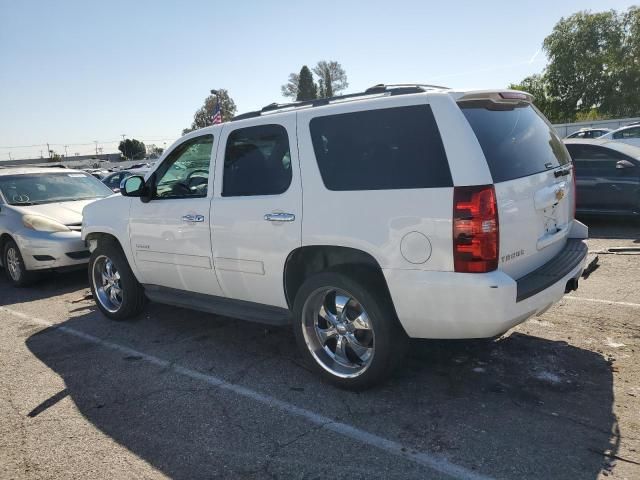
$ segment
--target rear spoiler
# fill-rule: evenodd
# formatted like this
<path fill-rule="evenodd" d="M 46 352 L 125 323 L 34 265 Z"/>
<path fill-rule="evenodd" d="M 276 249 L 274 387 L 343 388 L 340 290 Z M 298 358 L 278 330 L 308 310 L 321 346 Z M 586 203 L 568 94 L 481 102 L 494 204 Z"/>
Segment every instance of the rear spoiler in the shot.
<path fill-rule="evenodd" d="M 518 104 L 523 102 L 532 103 L 534 99 L 532 95 L 524 91 L 512 90 L 506 89 L 508 90 L 494 91 L 496 90 L 488 91 L 475 91 L 464 94 L 456 99 L 457 102 L 480 101 L 490 101 L 497 104 Z"/>

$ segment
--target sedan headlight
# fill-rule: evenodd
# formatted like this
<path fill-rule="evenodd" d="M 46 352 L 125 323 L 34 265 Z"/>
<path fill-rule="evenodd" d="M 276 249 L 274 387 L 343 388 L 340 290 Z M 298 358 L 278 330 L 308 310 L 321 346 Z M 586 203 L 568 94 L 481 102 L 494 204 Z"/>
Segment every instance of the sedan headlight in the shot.
<path fill-rule="evenodd" d="M 54 220 L 50 219 L 46 217 L 35 215 L 24 215 L 22 218 L 23 225 L 27 228 L 37 231 L 50 232 L 60 232 L 71 231 L 68 227 Z"/>

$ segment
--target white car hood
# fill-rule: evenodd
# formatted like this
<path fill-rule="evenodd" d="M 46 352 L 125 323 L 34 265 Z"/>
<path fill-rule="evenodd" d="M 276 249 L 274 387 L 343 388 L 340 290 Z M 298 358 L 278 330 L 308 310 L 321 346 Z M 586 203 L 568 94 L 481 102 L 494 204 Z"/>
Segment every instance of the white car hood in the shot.
<path fill-rule="evenodd" d="M 85 206 L 95 201 L 95 199 L 90 200 L 86 200 L 51 203 L 38 205 L 22 206 L 14 206 L 15 210 L 23 214 L 31 214 L 44 216 L 57 221 L 65 225 L 78 224 L 82 223 L 82 211 Z"/>

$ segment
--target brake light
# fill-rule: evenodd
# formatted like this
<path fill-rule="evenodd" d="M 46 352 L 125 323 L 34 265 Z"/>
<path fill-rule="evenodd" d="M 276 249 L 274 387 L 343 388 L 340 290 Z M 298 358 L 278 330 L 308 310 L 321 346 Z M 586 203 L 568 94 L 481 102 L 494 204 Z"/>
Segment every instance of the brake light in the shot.
<path fill-rule="evenodd" d="M 494 185 L 481 185 L 483 186 L 459 187 L 454 187 L 453 230 L 453 242 L 454 268 L 456 272 L 477 273 L 489 272 L 496 269 L 498 264 L 499 240 L 499 227 L 497 205 Z"/>
<path fill-rule="evenodd" d="M 526 101 L 529 98 L 527 94 L 523 93 L 515 92 L 511 91 L 509 92 L 502 92 L 498 95 L 503 99 L 516 100 L 522 100 Z"/>

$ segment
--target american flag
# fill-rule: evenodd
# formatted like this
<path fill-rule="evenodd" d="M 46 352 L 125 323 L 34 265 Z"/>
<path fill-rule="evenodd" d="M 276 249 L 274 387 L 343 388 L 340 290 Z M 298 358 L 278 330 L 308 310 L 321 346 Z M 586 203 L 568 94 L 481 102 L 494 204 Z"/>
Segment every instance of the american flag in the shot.
<path fill-rule="evenodd" d="M 212 118 L 212 124 L 214 125 L 222 123 L 222 119 L 220 102 L 218 98 L 213 114 L 212 114 L 211 120 Z"/>

